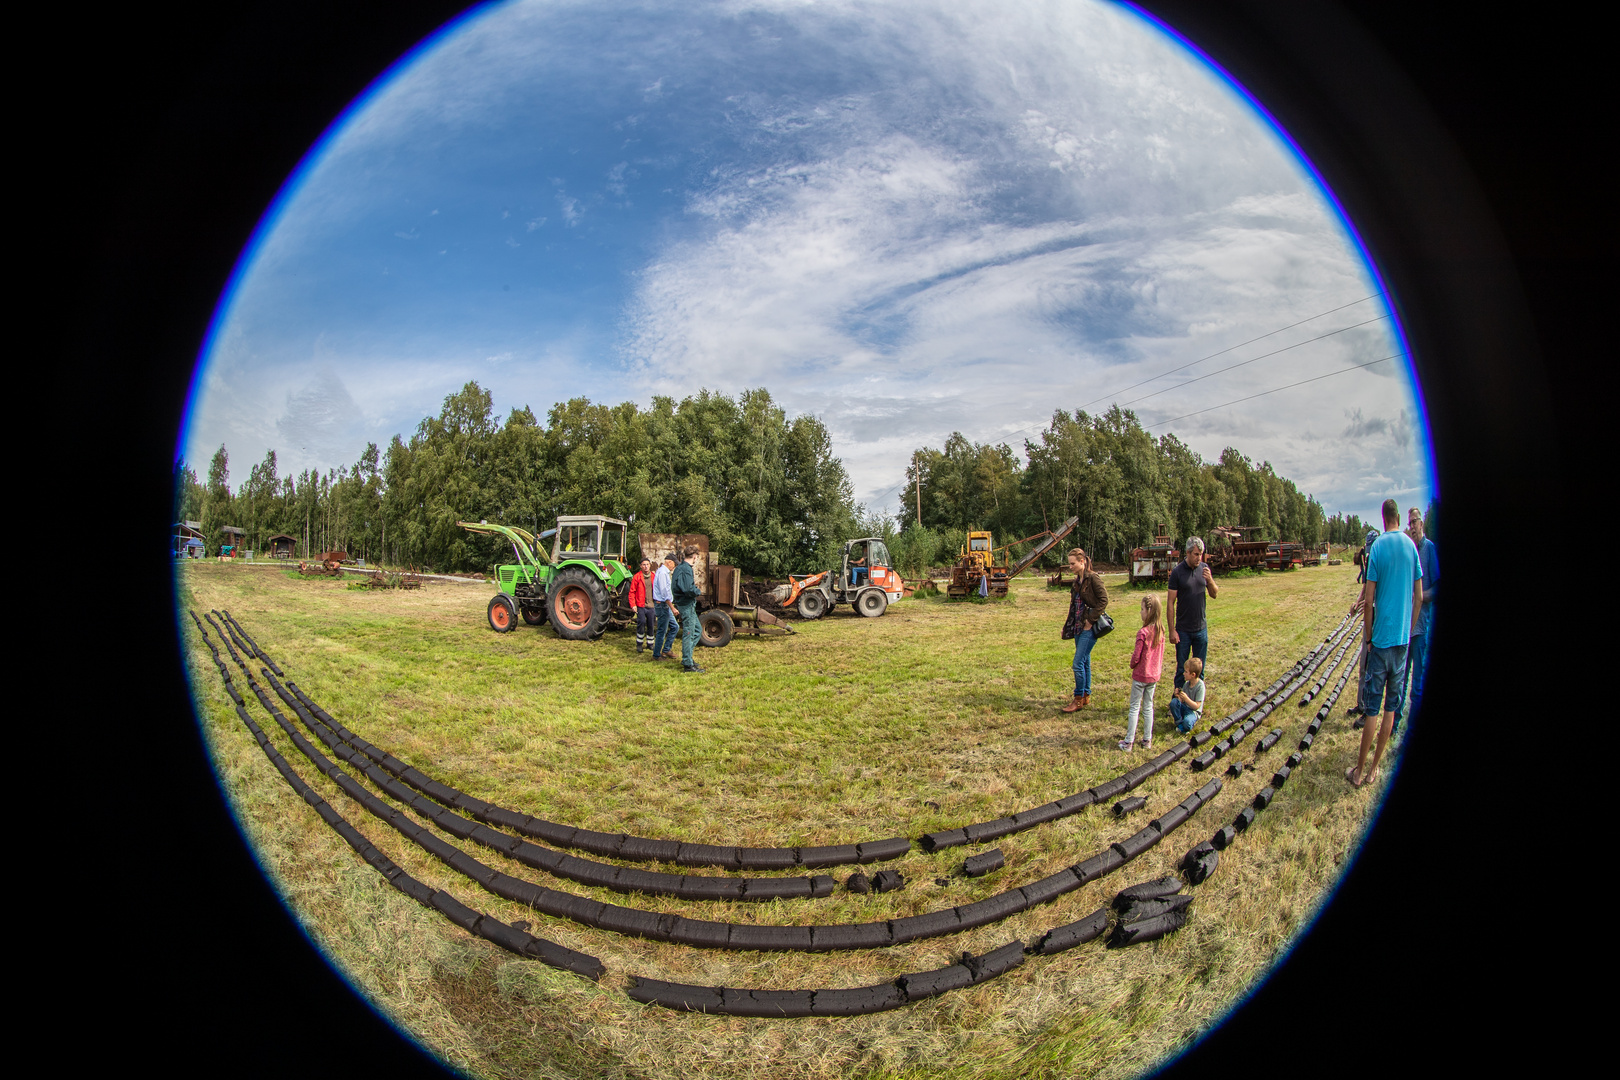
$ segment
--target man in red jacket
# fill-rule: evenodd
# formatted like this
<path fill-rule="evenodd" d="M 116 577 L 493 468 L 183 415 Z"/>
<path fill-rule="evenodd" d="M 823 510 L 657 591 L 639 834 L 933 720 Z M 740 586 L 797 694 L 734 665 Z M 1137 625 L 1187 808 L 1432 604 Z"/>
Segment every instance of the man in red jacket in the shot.
<path fill-rule="evenodd" d="M 636 650 L 639 655 L 646 646 L 653 643 L 653 610 L 650 598 L 652 571 L 650 559 L 643 558 L 640 563 L 639 570 L 631 579 L 628 596 L 629 605 L 635 613 L 636 631 Z"/>

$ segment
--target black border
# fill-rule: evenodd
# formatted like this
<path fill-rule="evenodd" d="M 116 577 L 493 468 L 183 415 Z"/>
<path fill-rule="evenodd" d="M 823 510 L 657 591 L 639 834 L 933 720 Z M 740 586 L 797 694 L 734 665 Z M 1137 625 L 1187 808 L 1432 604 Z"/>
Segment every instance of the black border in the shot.
<path fill-rule="evenodd" d="M 1449 1063 L 1483 1038 L 1496 1062 L 1530 1046 L 1519 983 L 1530 947 L 1503 938 L 1491 898 L 1461 909 L 1433 898 L 1495 884 L 1486 850 L 1513 852 L 1504 803 L 1475 804 L 1515 768 L 1491 744 L 1553 733 L 1512 728 L 1507 705 L 1524 706 L 1529 686 L 1502 687 L 1503 671 L 1532 660 L 1500 549 L 1522 559 L 1552 537 L 1535 526 L 1544 500 L 1575 508 L 1562 486 L 1598 404 L 1598 245 L 1612 251 L 1613 225 L 1587 152 L 1596 123 L 1596 36 L 1539 11 L 1486 23 L 1480 9 L 1443 4 L 1185 1 L 1146 3 L 1254 91 L 1315 160 L 1350 212 L 1401 301 L 1434 424 L 1443 504 L 1441 537 L 1447 582 L 1427 708 L 1409 744 L 1405 770 L 1356 865 L 1318 925 L 1252 1000 L 1168 1072 L 1281 1065 L 1290 1043 L 1314 1071 L 1358 1071 L 1377 1061 L 1383 1031 L 1414 1039 L 1401 1064 Z M 244 1072 L 434 1071 L 431 1062 L 360 1003 L 305 940 L 260 876 L 226 811 L 193 726 L 172 633 L 171 584 L 166 569 L 172 455 L 191 367 L 233 263 L 278 186 L 333 118 L 399 56 L 460 11 L 454 2 L 254 2 L 113 13 L 91 26 L 56 26 L 49 40 L 65 76 L 85 97 L 57 97 L 47 138 L 62 245 L 73 260 L 55 282 L 75 385 L 87 389 L 100 436 L 125 450 L 86 461 L 122 498 L 120 602 L 141 629 L 118 682 L 145 703 L 112 717 L 101 757 L 145 831 L 106 836 L 132 903 L 116 915 L 121 1008 L 99 1045 L 111 1057 Z M 1438 903 L 1451 922 L 1424 921 Z"/>

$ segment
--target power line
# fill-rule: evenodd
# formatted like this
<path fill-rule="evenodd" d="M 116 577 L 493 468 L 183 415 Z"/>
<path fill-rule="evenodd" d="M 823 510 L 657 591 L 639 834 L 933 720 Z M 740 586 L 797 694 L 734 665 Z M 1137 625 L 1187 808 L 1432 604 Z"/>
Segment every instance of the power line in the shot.
<path fill-rule="evenodd" d="M 1297 347 L 1388 318 L 1387 314 L 1366 321 L 1325 333 L 1273 351 L 1185 381 L 1174 386 L 1151 393 L 1124 403 L 1122 408 L 1161 394 L 1182 388 L 1194 383 L 1280 353 L 1285 352 Z"/>
<path fill-rule="evenodd" d="M 1148 431 L 1200 414 L 1317 381 L 1350 371 L 1358 370 L 1405 355 L 1403 351 L 1373 361 L 1337 370 L 1332 372 L 1240 398 L 1218 405 L 1199 410 L 1160 422 L 1143 429 Z"/>
<path fill-rule="evenodd" d="M 1100 402 L 1119 395 L 1168 375 L 1181 371 L 1213 358 L 1284 331 L 1377 297 L 1381 294 L 1375 293 L 1357 300 L 1306 318 L 1297 322 L 1221 350 L 1176 368 L 1170 369 L 1131 385 L 1109 393 L 1081 406 L 1082 410 Z"/>

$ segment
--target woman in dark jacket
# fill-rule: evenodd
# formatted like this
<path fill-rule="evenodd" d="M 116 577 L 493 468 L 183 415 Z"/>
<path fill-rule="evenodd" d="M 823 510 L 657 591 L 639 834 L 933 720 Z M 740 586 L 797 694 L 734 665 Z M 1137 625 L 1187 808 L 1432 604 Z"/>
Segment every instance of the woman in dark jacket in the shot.
<path fill-rule="evenodd" d="M 1074 662 L 1075 688 L 1073 700 L 1059 709 L 1064 713 L 1072 713 L 1089 706 L 1091 683 L 1090 655 L 1097 638 L 1093 628 L 1095 621 L 1106 611 L 1108 595 L 1100 576 L 1092 571 L 1090 558 L 1082 548 L 1075 548 L 1068 551 L 1068 564 L 1076 576 L 1071 592 L 1071 601 L 1062 634 L 1065 640 L 1073 638 L 1075 642 Z"/>

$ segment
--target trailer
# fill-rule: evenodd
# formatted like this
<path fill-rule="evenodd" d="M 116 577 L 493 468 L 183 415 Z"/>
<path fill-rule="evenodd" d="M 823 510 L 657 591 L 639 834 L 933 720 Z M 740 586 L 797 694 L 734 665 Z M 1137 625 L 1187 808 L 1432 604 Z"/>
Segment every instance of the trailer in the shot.
<path fill-rule="evenodd" d="M 1155 525 L 1155 534 L 1153 544 L 1133 549 L 1128 574 L 1128 581 L 1133 584 L 1158 580 L 1167 580 L 1176 563 L 1183 554 L 1174 547 L 1170 534 L 1170 524 L 1160 523 Z"/>

